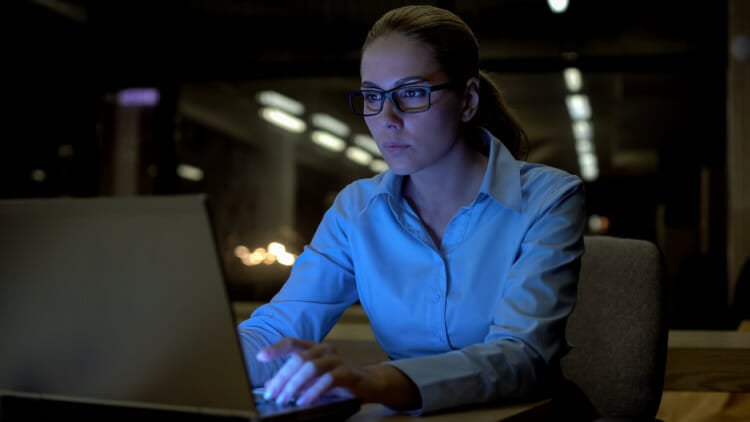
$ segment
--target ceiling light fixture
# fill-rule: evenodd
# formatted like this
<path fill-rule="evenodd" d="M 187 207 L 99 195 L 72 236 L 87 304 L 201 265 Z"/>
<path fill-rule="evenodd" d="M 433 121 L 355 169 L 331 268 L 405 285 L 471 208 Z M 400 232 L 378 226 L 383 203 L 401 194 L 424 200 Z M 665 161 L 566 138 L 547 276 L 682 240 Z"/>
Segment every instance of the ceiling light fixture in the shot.
<path fill-rule="evenodd" d="M 363 149 L 355 146 L 351 146 L 345 150 L 345 154 L 347 158 L 356 163 L 361 165 L 368 166 L 372 162 L 373 158 L 371 154 Z"/>
<path fill-rule="evenodd" d="M 351 131 L 348 125 L 340 120 L 339 120 L 328 114 L 324 113 L 313 113 L 311 116 L 311 121 L 314 126 L 327 131 L 340 137 L 347 137 Z"/>
<path fill-rule="evenodd" d="M 380 159 L 374 159 L 370 164 L 370 170 L 376 173 L 380 173 L 388 170 L 389 167 L 385 161 Z"/>
<path fill-rule="evenodd" d="M 311 133 L 311 140 L 318 145 L 326 149 L 336 152 L 340 152 L 344 150 L 346 146 L 346 142 L 342 139 L 325 131 L 316 130 Z"/>
<path fill-rule="evenodd" d="M 178 176 L 186 180 L 197 182 L 203 179 L 204 175 L 203 170 L 198 167 L 191 165 L 182 163 L 178 165 L 176 171 Z"/>
<path fill-rule="evenodd" d="M 574 94 L 566 96 L 566 105 L 570 117 L 572 121 L 583 120 L 587 120 L 591 118 L 591 108 L 587 96 L 583 94 Z"/>
<path fill-rule="evenodd" d="M 280 93 L 272 90 L 257 92 L 256 97 L 257 102 L 264 106 L 276 108 L 294 115 L 300 116 L 305 112 L 305 108 L 304 104 Z"/>
<path fill-rule="evenodd" d="M 579 69 L 574 67 L 569 67 L 564 70 L 563 74 L 566 85 L 569 92 L 577 92 L 582 89 L 583 82 L 582 75 Z"/>
<path fill-rule="evenodd" d="M 301 133 L 305 131 L 307 127 L 304 121 L 282 110 L 270 107 L 264 107 L 259 110 L 259 114 L 264 120 L 288 131 L 295 133 Z"/>
<path fill-rule="evenodd" d="M 379 156 L 381 155 L 378 147 L 376 143 L 373 138 L 368 135 L 362 134 L 355 134 L 353 138 L 354 143 L 358 146 L 366 150 L 375 155 Z"/>
<path fill-rule="evenodd" d="M 547 0 L 548 5 L 550 9 L 553 13 L 561 13 L 565 12 L 568 6 L 569 2 L 568 0 Z"/>

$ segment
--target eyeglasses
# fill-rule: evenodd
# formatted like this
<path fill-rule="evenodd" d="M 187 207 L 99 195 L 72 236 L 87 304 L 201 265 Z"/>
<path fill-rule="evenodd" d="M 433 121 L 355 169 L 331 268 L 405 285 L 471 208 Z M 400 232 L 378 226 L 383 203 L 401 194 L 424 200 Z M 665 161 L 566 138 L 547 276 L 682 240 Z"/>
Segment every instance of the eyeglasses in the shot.
<path fill-rule="evenodd" d="M 436 91 L 450 87 L 452 84 L 448 82 L 442 84 L 431 86 L 410 85 L 399 87 L 386 91 L 371 89 L 364 89 L 351 92 L 348 95 L 352 112 L 356 115 L 361 116 L 371 116 L 379 114 L 382 110 L 387 97 L 397 110 L 403 113 L 417 113 L 427 111 L 431 105 L 431 92 Z"/>

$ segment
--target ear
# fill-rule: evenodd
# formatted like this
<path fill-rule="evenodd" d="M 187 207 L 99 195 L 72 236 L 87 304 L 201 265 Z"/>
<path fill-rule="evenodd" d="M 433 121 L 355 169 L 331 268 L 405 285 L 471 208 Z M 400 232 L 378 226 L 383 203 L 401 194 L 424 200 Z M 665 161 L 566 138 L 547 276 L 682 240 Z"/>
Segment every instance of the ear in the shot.
<path fill-rule="evenodd" d="M 475 77 L 467 79 L 464 95 L 464 101 L 462 111 L 462 122 L 468 122 L 473 118 L 477 112 L 479 105 L 479 79 Z"/>

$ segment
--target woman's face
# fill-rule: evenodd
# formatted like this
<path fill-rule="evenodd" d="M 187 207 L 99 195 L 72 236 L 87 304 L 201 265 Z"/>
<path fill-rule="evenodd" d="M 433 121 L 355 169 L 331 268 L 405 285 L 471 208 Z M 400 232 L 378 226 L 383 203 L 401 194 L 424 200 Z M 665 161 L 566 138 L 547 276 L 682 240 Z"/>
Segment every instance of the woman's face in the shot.
<path fill-rule="evenodd" d="M 430 93 L 431 107 L 426 111 L 415 113 L 404 113 L 397 110 L 389 99 L 385 100 L 382 110 L 378 115 L 364 117 L 365 121 L 383 156 L 390 169 L 397 174 L 410 175 L 435 165 L 452 150 L 458 139 L 462 118 L 462 93 L 453 89 L 443 89 Z M 361 63 L 362 88 L 387 91 L 396 87 L 415 85 L 432 86 L 454 81 L 448 81 L 447 76 L 440 68 L 429 45 L 412 39 L 400 34 L 390 34 L 373 40 L 364 50 Z"/>

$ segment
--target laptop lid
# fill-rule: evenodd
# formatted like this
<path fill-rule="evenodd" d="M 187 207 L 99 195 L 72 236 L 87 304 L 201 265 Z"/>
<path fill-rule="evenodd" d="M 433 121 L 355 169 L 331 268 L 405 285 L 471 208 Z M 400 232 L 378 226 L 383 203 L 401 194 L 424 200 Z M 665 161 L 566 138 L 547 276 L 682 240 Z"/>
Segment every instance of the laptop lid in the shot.
<path fill-rule="evenodd" d="M 96 415 L 106 414 L 110 407 L 147 409 L 156 417 L 168 412 L 207 414 L 253 420 L 341 420 L 360 409 L 358 400 L 329 397 L 308 406 L 260 411 L 255 405 L 213 232 L 206 195 L 172 196 L 113 197 L 0 200 L 0 374 L 0 396 L 54 402 L 51 412 L 66 408 L 80 414 L 95 408 Z"/>
<path fill-rule="evenodd" d="M 164 197 L 115 197 L 0 200 L 0 370 L 0 390 L 57 398 L 242 416 L 255 418 L 252 394 L 239 346 L 232 312 L 220 266 L 203 195 Z"/>

